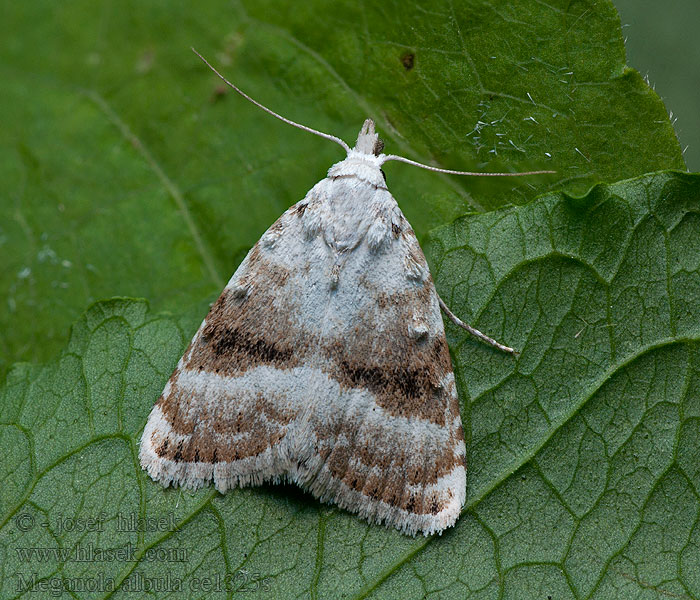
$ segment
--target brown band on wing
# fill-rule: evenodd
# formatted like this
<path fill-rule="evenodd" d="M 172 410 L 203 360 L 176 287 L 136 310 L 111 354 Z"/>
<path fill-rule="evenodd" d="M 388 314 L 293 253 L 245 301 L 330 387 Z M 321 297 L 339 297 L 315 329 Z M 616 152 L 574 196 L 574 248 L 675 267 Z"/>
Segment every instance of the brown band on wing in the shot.
<path fill-rule="evenodd" d="M 402 480 L 411 485 L 433 484 L 453 470 L 455 466 L 464 465 L 464 456 L 457 453 L 456 447 L 463 438 L 459 437 L 460 429 L 456 428 L 450 432 L 449 440 L 442 449 L 431 448 L 427 453 L 416 447 L 405 448 L 387 447 L 387 432 L 378 427 L 375 432 L 364 431 L 364 439 L 385 440 L 382 444 L 357 443 L 353 428 L 355 424 L 344 424 L 343 438 L 351 440 L 349 445 L 337 445 L 333 442 L 339 437 L 335 436 L 324 438 L 323 431 L 316 430 L 318 438 L 325 450 L 321 455 L 328 463 L 336 477 L 343 478 L 343 473 L 350 470 L 350 459 L 359 459 L 362 468 L 369 471 L 375 467 L 384 472 L 390 472 L 392 468 L 400 471 Z M 426 455 L 431 458 L 426 462 L 422 461 Z"/>
<path fill-rule="evenodd" d="M 342 469 L 338 471 L 338 476 L 342 476 L 340 480 L 351 489 L 359 492 L 375 501 L 381 501 L 391 506 L 417 514 L 437 514 L 449 504 L 450 499 L 449 494 L 440 494 L 434 491 L 425 496 L 423 487 L 416 494 L 408 490 L 400 470 L 395 469 L 382 473 L 359 471 L 351 468 L 347 470 Z M 331 473 L 335 472 L 332 465 Z"/>
<path fill-rule="evenodd" d="M 281 298 L 285 298 L 284 289 L 290 271 L 279 265 L 274 265 L 261 257 L 260 249 L 256 244 L 247 259 L 249 268 L 237 284 L 249 290 L 242 297 L 225 289 L 206 317 L 206 324 L 200 336 L 195 342 L 187 367 L 192 370 L 199 370 L 234 376 L 260 365 L 271 365 L 280 369 L 288 369 L 302 364 L 313 347 L 315 336 L 307 332 L 297 320 L 295 311 L 288 300 L 284 310 L 275 308 Z"/>
<path fill-rule="evenodd" d="M 418 418 L 440 425 L 445 425 L 445 405 L 442 386 L 444 379 L 452 370 L 448 346 L 442 329 L 429 343 L 410 335 L 409 325 L 412 315 L 402 314 L 402 299 L 386 298 L 379 300 L 376 312 L 384 312 L 388 317 L 381 322 L 383 329 L 378 332 L 376 320 L 360 318 L 351 331 L 347 332 L 343 339 L 334 339 L 325 344 L 323 350 L 327 359 L 324 370 L 344 388 L 364 388 L 371 392 L 379 405 L 391 415 Z M 456 407 L 453 403 L 450 408 L 453 412 Z M 401 296 L 409 295 L 405 291 Z"/>
<path fill-rule="evenodd" d="M 208 462 L 232 461 L 257 455 L 284 438 L 287 426 L 297 418 L 296 412 L 287 408 L 282 398 L 270 398 L 259 394 L 251 401 L 238 403 L 234 397 L 219 398 L 216 403 L 197 402 L 198 410 L 189 413 L 182 409 L 189 406 L 187 394 L 178 386 L 171 386 L 171 390 L 167 397 L 161 397 L 158 403 L 173 432 L 186 437 L 185 441 L 175 442 L 166 439 L 156 445 L 156 452 L 159 456 L 173 460 Z"/>

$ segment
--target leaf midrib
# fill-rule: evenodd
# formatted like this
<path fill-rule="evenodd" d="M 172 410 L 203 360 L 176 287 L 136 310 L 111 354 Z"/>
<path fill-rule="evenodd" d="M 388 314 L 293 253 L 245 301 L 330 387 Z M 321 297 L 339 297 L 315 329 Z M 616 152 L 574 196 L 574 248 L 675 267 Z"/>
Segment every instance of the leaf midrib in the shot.
<path fill-rule="evenodd" d="M 204 264 L 205 268 L 213 282 L 219 289 L 223 288 L 226 280 L 218 273 L 213 256 L 207 247 L 181 191 L 159 164 L 145 145 L 132 131 L 116 112 L 100 94 L 94 90 L 86 90 L 85 95 L 100 109 L 110 122 L 118 129 L 120 133 L 138 152 L 155 174 L 167 192 L 173 200 L 187 227 Z"/>

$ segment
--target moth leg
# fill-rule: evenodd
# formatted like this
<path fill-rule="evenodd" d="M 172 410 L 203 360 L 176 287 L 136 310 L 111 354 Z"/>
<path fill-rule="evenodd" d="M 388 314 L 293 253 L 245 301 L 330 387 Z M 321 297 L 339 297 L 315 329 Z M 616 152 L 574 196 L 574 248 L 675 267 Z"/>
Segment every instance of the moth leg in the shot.
<path fill-rule="evenodd" d="M 438 300 L 441 308 L 447 316 L 454 324 L 463 329 L 484 342 L 506 353 L 513 355 L 518 355 L 519 353 L 512 348 L 498 342 L 468 324 L 464 322 L 455 315 L 451 311 L 439 295 L 438 296 Z"/>

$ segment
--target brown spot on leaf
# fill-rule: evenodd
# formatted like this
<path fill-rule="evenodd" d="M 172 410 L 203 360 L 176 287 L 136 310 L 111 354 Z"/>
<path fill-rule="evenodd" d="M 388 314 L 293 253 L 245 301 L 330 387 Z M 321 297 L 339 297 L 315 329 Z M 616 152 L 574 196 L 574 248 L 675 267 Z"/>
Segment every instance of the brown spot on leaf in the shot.
<path fill-rule="evenodd" d="M 228 88 L 223 84 L 221 85 L 217 85 L 214 89 L 211 95 L 210 100 L 212 104 L 216 103 L 222 100 L 227 96 L 228 92 Z"/>
<path fill-rule="evenodd" d="M 405 69 L 409 71 L 413 69 L 415 60 L 415 54 L 411 52 L 405 52 L 401 57 L 401 62 Z"/>

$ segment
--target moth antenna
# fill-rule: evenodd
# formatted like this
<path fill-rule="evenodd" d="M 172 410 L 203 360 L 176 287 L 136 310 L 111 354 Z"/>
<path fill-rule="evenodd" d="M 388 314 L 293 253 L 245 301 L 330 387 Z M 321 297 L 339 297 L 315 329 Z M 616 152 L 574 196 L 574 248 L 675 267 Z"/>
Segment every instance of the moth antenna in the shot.
<path fill-rule="evenodd" d="M 463 321 L 452 312 L 439 295 L 438 296 L 438 300 L 440 307 L 454 324 L 465 330 L 475 337 L 492 346 L 504 352 L 515 356 L 519 355 L 519 352 L 491 338 Z"/>
<path fill-rule="evenodd" d="M 244 98 L 264 111 L 282 121 L 297 128 L 335 142 L 341 146 L 349 153 L 351 149 L 343 140 L 335 136 L 314 129 L 296 122 L 284 117 L 263 105 L 252 98 L 235 85 L 229 81 L 202 56 L 197 50 L 192 47 L 192 51 L 227 85 Z"/>
<path fill-rule="evenodd" d="M 395 161 L 402 162 L 428 170 L 436 172 L 455 175 L 478 176 L 521 176 L 528 175 L 551 174 L 557 172 L 550 170 L 543 170 L 523 172 L 472 172 L 444 169 L 431 166 L 403 157 L 395 155 L 386 155 L 383 159 L 382 164 L 389 161 Z"/>

